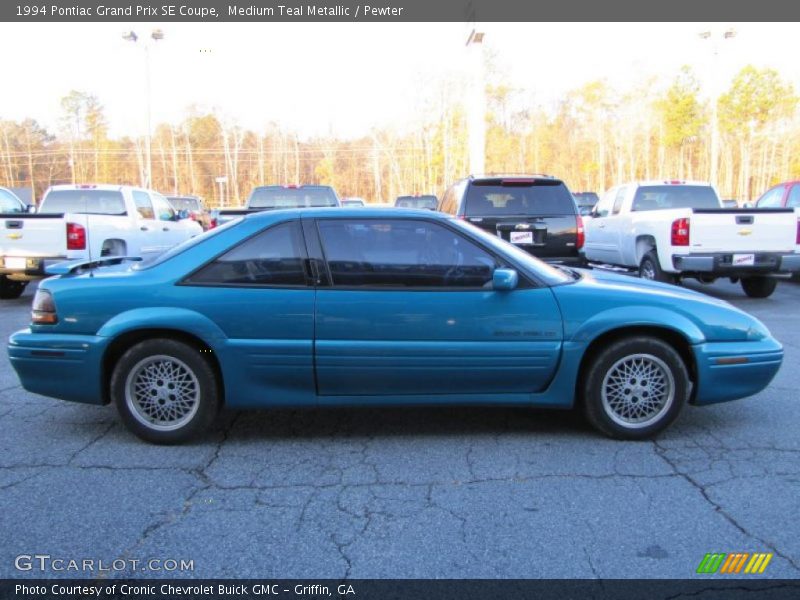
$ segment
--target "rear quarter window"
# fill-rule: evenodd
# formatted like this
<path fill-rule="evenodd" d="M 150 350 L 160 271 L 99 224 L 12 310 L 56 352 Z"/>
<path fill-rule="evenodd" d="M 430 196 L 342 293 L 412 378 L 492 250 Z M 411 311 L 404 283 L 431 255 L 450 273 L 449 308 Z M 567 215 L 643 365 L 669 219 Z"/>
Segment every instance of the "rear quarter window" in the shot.
<path fill-rule="evenodd" d="M 115 215 L 122 215 L 127 214 L 122 192 L 118 191 L 97 190 L 89 189 L 78 189 L 76 190 L 55 190 L 47 194 L 42 203 L 39 213 L 49 214 L 66 213 L 81 213 Z"/>

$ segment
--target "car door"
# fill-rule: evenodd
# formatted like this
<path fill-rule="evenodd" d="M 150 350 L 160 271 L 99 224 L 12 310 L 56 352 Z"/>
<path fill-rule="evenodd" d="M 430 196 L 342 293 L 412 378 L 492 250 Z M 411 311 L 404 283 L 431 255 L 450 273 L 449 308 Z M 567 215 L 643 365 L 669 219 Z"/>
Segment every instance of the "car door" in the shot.
<path fill-rule="evenodd" d="M 594 262 L 609 263 L 612 258 L 612 243 L 608 226 L 608 221 L 611 215 L 613 205 L 619 188 L 611 188 L 604 195 L 594 208 L 592 214 L 592 218 L 585 223 L 585 236 L 584 251 L 587 259 Z"/>
<path fill-rule="evenodd" d="M 630 218 L 629 211 L 623 211 L 623 207 L 630 188 L 629 186 L 620 186 L 616 191 L 610 213 L 601 223 L 604 229 L 607 258 L 608 263 L 616 265 L 620 265 L 625 264 L 622 253 L 622 235 Z"/>
<path fill-rule="evenodd" d="M 164 196 L 152 191 L 150 195 L 152 200 L 157 222 L 157 226 L 160 230 L 164 250 L 168 249 L 190 237 L 185 230 L 181 223 L 176 217 L 177 214 Z"/>
<path fill-rule="evenodd" d="M 131 241 L 138 245 L 138 250 L 129 245 L 129 253 L 140 255 L 146 261 L 158 256 L 166 249 L 165 236 L 156 215 L 152 200 L 149 194 L 143 190 L 132 190 L 132 196 L 138 215 L 136 227 L 131 236 Z"/>
<path fill-rule="evenodd" d="M 371 395 L 422 396 L 421 402 L 435 402 L 443 394 L 507 394 L 536 392 L 545 388 L 553 376 L 561 350 L 562 326 L 559 311 L 550 289 L 522 280 L 515 291 L 494 291 L 491 286 L 492 272 L 507 262 L 441 221 L 393 217 L 365 219 L 327 218 L 316 221 L 328 284 L 317 287 L 315 354 L 318 391 L 321 397 Z"/>
<path fill-rule="evenodd" d="M 230 392 L 228 401 L 239 406 L 266 406 L 310 404 L 316 403 L 313 366 L 314 286 L 306 271 L 306 252 L 300 223 L 296 220 L 276 224 L 246 236 L 242 242 L 189 274 L 174 290 L 176 305 L 203 314 L 221 328 L 225 335 L 225 351 L 221 353 L 226 389 Z"/>

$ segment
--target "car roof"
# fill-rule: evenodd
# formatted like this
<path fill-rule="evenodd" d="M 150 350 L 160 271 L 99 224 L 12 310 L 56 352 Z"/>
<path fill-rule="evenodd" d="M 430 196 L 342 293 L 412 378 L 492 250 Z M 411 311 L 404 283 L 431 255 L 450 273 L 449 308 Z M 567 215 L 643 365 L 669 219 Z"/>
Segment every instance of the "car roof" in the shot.
<path fill-rule="evenodd" d="M 669 185 L 682 186 L 684 185 L 712 187 L 711 183 L 707 181 L 670 179 L 663 179 L 661 180 L 643 180 L 630 182 L 620 185 L 635 185 L 640 187 L 649 186 L 658 186 Z"/>
<path fill-rule="evenodd" d="M 449 215 L 422 209 L 386 207 L 329 207 L 307 208 L 295 208 L 261 211 L 249 214 L 243 218 L 250 220 L 257 219 L 269 220 L 276 217 L 288 219 L 300 217 L 311 218 L 369 218 L 373 217 L 390 218 L 401 217 L 406 219 L 423 217 L 427 219 L 433 219 L 447 220 L 453 218 Z"/>
<path fill-rule="evenodd" d="M 469 176 L 468 179 L 473 181 L 478 180 L 491 180 L 495 179 L 514 180 L 523 180 L 527 179 L 553 181 L 561 181 L 561 180 L 551 175 L 545 174 L 524 174 L 518 173 L 514 174 L 508 173 L 490 173 L 486 174 L 474 174 Z"/>
<path fill-rule="evenodd" d="M 57 184 L 49 187 L 47 191 L 79 190 L 86 190 L 93 189 L 103 191 L 121 191 L 125 189 L 140 190 L 148 192 L 152 191 L 138 186 L 113 184 Z"/>

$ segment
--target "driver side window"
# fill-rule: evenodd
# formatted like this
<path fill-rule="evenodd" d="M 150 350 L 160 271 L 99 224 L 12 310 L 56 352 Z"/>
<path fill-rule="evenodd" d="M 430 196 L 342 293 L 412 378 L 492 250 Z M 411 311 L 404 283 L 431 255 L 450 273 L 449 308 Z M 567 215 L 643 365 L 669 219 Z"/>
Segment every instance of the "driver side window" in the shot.
<path fill-rule="evenodd" d="M 477 245 L 453 231 L 439 224 L 422 220 L 378 219 L 348 220 L 319 220 L 318 227 L 334 286 L 395 289 L 416 288 L 480 289 L 491 285 L 494 270 L 500 266 L 494 257 Z"/>
<path fill-rule="evenodd" d="M 184 282 L 188 284 L 231 286 L 239 285 L 250 286 L 305 286 L 307 282 L 304 267 L 306 255 L 302 233 L 298 221 L 292 221 L 271 227 L 246 240 L 189 276 Z"/>

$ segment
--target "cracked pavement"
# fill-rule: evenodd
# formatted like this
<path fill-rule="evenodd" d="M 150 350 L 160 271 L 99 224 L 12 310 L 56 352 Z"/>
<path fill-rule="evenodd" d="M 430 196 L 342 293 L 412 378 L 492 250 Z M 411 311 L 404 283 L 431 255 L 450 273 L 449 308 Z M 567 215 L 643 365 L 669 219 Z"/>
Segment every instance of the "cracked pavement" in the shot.
<path fill-rule="evenodd" d="M 794 377 L 800 364 L 800 284 L 782 281 L 772 299 L 751 300 L 729 283 L 689 286 L 730 301 L 761 318 L 786 347 L 786 362 L 771 386 L 756 397 L 706 408 L 687 407 L 677 422 L 655 442 L 614 442 L 599 436 L 572 413 L 499 408 L 329 409 L 224 413 L 217 427 L 204 439 L 187 446 L 159 447 L 144 444 L 122 429 L 113 408 L 81 405 L 36 396 L 22 390 L 3 350 L 0 363 L 0 577 L 50 577 L 64 574 L 15 571 L 14 558 L 20 554 L 44 553 L 65 559 L 194 559 L 194 571 L 169 576 L 319 578 L 595 578 L 689 578 L 706 552 L 774 552 L 766 577 L 800 577 L 800 527 L 795 516 L 800 496 L 800 409 Z M 0 332 L 4 337 L 27 324 L 31 289 L 20 300 L 0 302 Z M 166 576 L 163 572 L 121 572 L 113 575 Z"/>

